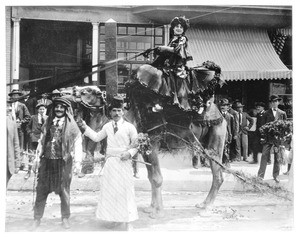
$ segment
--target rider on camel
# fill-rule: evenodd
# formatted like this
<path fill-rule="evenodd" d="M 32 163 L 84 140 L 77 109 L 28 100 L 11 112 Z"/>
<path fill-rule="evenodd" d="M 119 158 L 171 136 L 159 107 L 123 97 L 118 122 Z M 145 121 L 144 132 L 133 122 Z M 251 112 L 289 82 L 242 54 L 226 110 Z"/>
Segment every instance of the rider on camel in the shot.
<path fill-rule="evenodd" d="M 192 60 L 192 58 L 189 54 L 187 50 L 187 44 L 188 38 L 184 35 L 189 26 L 189 20 L 183 16 L 181 17 L 176 17 L 171 21 L 170 34 L 170 40 L 168 46 L 160 46 L 155 49 L 155 54 L 159 55 L 156 59 L 151 65 L 157 68 L 162 69 L 166 75 L 165 79 L 167 88 L 167 94 L 173 94 L 173 104 L 177 104 L 181 108 L 185 110 L 191 110 L 190 106 L 188 102 L 188 96 L 191 92 L 189 88 L 190 81 L 189 76 L 186 65 L 187 61 Z"/>

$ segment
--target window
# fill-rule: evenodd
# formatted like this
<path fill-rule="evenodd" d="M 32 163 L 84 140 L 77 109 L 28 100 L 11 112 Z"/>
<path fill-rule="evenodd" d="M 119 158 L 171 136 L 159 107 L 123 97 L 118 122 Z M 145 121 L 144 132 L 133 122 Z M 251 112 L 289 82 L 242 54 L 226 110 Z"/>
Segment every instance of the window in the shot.
<path fill-rule="evenodd" d="M 164 40 L 164 28 L 160 26 L 161 27 L 156 27 L 152 25 L 144 25 L 122 24 L 117 24 L 117 56 L 120 60 L 118 64 L 118 80 L 119 90 L 123 91 L 125 82 L 128 80 L 134 69 L 138 68 L 141 64 L 145 64 L 150 62 L 154 59 L 152 54 L 149 55 L 149 59 L 143 57 L 142 55 L 138 56 L 136 55 L 148 49 L 156 47 L 163 44 Z M 105 25 L 100 23 L 100 41 L 99 45 L 100 61 L 105 61 Z"/>

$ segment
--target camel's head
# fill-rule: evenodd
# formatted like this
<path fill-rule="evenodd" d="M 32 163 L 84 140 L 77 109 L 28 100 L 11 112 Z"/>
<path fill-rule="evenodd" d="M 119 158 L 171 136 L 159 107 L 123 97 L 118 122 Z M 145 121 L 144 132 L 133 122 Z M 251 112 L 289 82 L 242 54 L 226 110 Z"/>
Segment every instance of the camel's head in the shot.
<path fill-rule="evenodd" d="M 81 101 L 84 104 L 90 107 L 100 107 L 106 104 L 105 95 L 97 86 L 85 86 L 83 87 L 76 87 L 76 90 L 75 88 L 74 93 L 77 99 Z"/>

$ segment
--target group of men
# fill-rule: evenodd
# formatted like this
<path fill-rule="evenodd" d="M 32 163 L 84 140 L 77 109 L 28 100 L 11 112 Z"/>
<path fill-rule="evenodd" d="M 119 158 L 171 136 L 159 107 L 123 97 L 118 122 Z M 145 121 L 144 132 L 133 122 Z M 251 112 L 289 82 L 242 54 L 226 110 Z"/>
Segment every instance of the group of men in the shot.
<path fill-rule="evenodd" d="M 17 169 L 26 170 L 30 170 L 28 156 L 28 150 L 36 150 L 37 142 L 41 133 L 41 127 L 46 119 L 47 108 L 52 104 L 52 100 L 57 97 L 60 97 L 61 95 L 60 91 L 54 90 L 51 95 L 51 99 L 48 99 L 48 95 L 45 93 L 43 93 L 40 99 L 37 99 L 35 90 L 30 90 L 30 91 L 26 89 L 22 91 L 15 89 L 13 89 L 8 95 L 7 105 L 9 117 L 15 122 L 17 127 L 18 141 L 20 152 L 20 156 L 16 162 Z M 30 171 L 28 174 L 30 175 Z"/>
<path fill-rule="evenodd" d="M 110 114 L 112 121 L 107 123 L 98 133 L 89 128 L 83 120 L 75 121 L 70 101 L 63 97 L 56 97 L 51 100 L 52 107 L 45 106 L 45 101 L 41 101 L 37 103 L 37 108 L 42 108 L 41 103 L 47 110 L 47 116 L 43 122 L 39 127 L 40 131 L 40 136 L 35 147 L 38 155 L 33 162 L 33 170 L 38 170 L 36 193 L 36 197 L 34 207 L 34 221 L 29 230 L 34 230 L 39 227 L 45 208 L 48 195 L 53 192 L 59 195 L 61 202 L 61 214 L 62 226 L 67 229 L 70 228 L 69 218 L 70 216 L 70 187 L 74 168 L 78 174 L 81 169 L 82 155 L 82 133 L 96 142 L 101 140 L 107 138 L 107 158 L 103 169 L 103 173 L 101 177 L 101 184 L 104 188 L 100 190 L 100 197 L 97 210 L 96 217 L 101 220 L 107 222 L 107 228 L 122 228 L 126 230 L 131 230 L 133 226 L 129 223 L 139 218 L 135 201 L 134 186 L 132 166 L 132 158 L 137 152 L 137 148 L 131 146 L 137 138 L 137 131 L 135 127 L 123 119 L 123 99 L 118 97 L 114 99 L 109 107 Z M 15 90 L 8 95 L 13 99 L 8 101 L 7 119 L 11 122 L 7 123 L 8 151 L 7 161 L 8 165 L 7 174 L 7 183 L 14 172 L 15 160 L 20 157 L 19 137 L 17 123 L 18 119 L 23 123 L 24 117 L 20 118 L 20 112 L 11 106 L 18 102 L 29 117 L 26 121 L 28 125 L 31 118 L 27 108 L 23 103 L 19 101 L 20 92 Z M 43 120 L 43 116 L 36 115 L 35 120 L 39 122 Z"/>
<path fill-rule="evenodd" d="M 232 103 L 226 98 L 220 99 L 219 106 L 220 110 L 227 123 L 227 132 L 222 162 L 229 167 L 229 162 L 238 161 L 246 161 L 252 164 L 258 164 L 258 153 L 262 151 L 262 155 L 258 172 L 258 177 L 263 179 L 265 174 L 267 164 L 271 162 L 271 149 L 274 145 L 269 142 L 261 144 L 261 140 L 260 127 L 267 123 L 277 120 L 286 120 L 287 117 L 285 112 L 278 108 L 281 98 L 276 95 L 271 95 L 269 99 L 269 109 L 265 111 L 266 105 L 262 102 L 255 102 L 255 112 L 251 116 L 243 110 L 244 105 L 239 100 Z M 278 183 L 279 181 L 278 177 L 280 169 L 280 165 L 277 156 L 279 155 L 274 151 L 273 179 Z M 249 151 L 247 146 L 251 143 L 251 151 L 253 155 L 253 160 L 249 162 L 248 157 Z M 255 129 L 250 130 L 254 125 L 255 123 Z M 247 136 L 251 134 L 250 140 Z M 257 119 L 254 121 L 253 116 Z"/>

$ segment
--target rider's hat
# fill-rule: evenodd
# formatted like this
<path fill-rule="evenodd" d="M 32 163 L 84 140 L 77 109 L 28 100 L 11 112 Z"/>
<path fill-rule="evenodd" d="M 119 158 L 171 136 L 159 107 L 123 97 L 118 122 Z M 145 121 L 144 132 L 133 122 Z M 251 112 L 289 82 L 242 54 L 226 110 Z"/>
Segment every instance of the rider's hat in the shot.
<path fill-rule="evenodd" d="M 173 28 L 175 27 L 175 26 L 179 24 L 183 27 L 184 31 L 185 32 L 189 27 L 189 20 L 184 17 L 186 16 L 179 16 L 181 17 L 177 17 L 173 18 L 170 24 L 172 29 Z"/>

